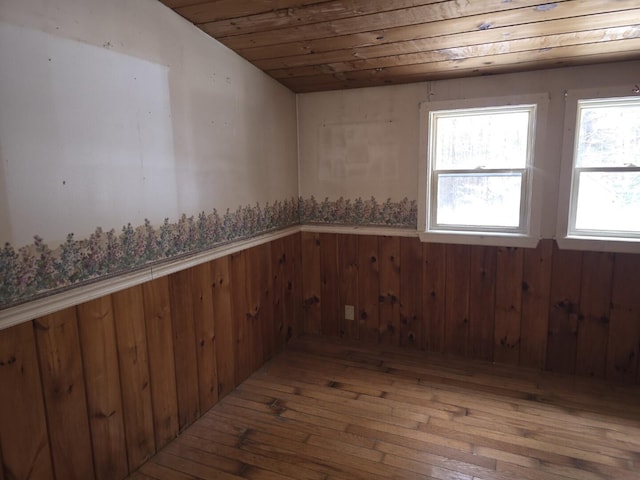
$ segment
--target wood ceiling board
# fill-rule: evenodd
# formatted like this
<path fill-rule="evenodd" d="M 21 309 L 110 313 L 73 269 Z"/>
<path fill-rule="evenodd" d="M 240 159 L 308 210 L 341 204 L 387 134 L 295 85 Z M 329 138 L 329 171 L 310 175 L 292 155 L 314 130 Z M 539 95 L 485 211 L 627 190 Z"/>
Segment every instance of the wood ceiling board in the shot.
<path fill-rule="evenodd" d="M 581 32 L 569 33 L 516 40 L 424 51 L 413 53 L 368 59 L 360 59 L 347 62 L 331 63 L 293 68 L 271 70 L 266 72 L 276 79 L 301 76 L 310 76 L 326 73 L 334 73 L 393 68 L 404 66 L 451 60 L 458 61 L 473 59 L 479 62 L 503 63 L 505 59 L 501 56 L 508 53 L 537 52 L 545 52 L 552 49 L 561 48 L 564 52 L 574 46 L 588 46 L 595 51 L 599 48 L 596 44 L 608 45 L 611 41 L 640 38 L 640 26 L 625 26 L 614 28 Z M 600 53 L 596 51 L 589 53 Z"/>
<path fill-rule="evenodd" d="M 461 2 L 457 0 L 211 0 L 160 0 L 166 5 L 296 92 L 415 82 L 426 80 L 511 72 L 565 65 L 579 65 L 640 58 L 637 38 L 640 34 L 640 0 L 560 0 L 553 2 L 534 0 L 491 0 Z"/>
<path fill-rule="evenodd" d="M 174 0 L 160 0 L 166 5 L 175 9 L 175 11 L 195 24 L 218 21 L 226 21 L 230 19 L 236 19 L 242 23 L 246 23 L 245 18 L 249 18 L 276 15 L 290 15 L 303 6 L 317 4 L 319 0 L 263 0 L 259 1 L 253 0 L 219 0 L 197 3 L 192 0 Z M 182 3 L 177 6 L 170 6 L 169 3 Z"/>
<path fill-rule="evenodd" d="M 392 28 L 418 26 L 418 30 L 413 32 L 423 37 L 462 31 L 468 31 L 502 25 L 533 22 L 578 15 L 570 0 L 556 2 L 553 8 L 546 10 L 539 10 L 532 5 L 540 6 L 540 0 L 526 2 L 530 5 L 525 8 L 515 8 L 520 3 L 497 1 L 503 8 L 493 11 L 487 11 L 485 2 L 468 3 L 461 6 L 457 1 L 448 1 L 443 4 L 428 5 L 332 21 L 325 21 L 308 25 L 283 28 L 266 32 L 221 37 L 203 25 L 202 29 L 232 49 L 237 51 L 259 45 L 276 45 L 296 40 L 300 38 L 315 39 L 352 34 L 366 31 L 383 30 Z M 622 10 L 625 3 L 637 7 L 637 0 L 618 0 L 612 4 L 611 0 L 580 0 L 579 5 L 588 4 L 599 11 Z M 492 6 L 497 0 L 490 0 Z"/>
<path fill-rule="evenodd" d="M 350 79 L 362 79 L 374 77 L 392 79 L 401 76 L 411 76 L 473 68 L 478 68 L 490 65 L 511 65 L 526 62 L 557 60 L 590 55 L 625 52 L 632 52 L 640 50 L 640 38 L 634 38 L 603 43 L 598 45 L 598 50 L 594 49 L 592 45 L 582 45 L 559 47 L 543 50 L 508 53 L 492 57 L 468 58 L 460 60 L 447 60 L 398 66 L 380 69 L 366 69 L 348 72 L 340 72 L 335 74 L 317 75 L 313 77 L 297 77 L 302 79 L 311 78 L 343 76 Z"/>
<path fill-rule="evenodd" d="M 197 17 L 190 17 L 191 21 L 200 27 L 215 34 L 217 38 L 229 36 L 254 33 L 271 30 L 317 23 L 321 23 L 326 19 L 332 22 L 348 18 L 360 18 L 364 15 L 379 14 L 386 12 L 414 7 L 436 4 L 432 6 L 434 10 L 440 10 L 439 5 L 443 5 L 442 0 L 396 0 L 392 2 L 388 0 L 354 0 L 349 2 L 339 1 L 334 1 L 310 5 L 298 8 L 275 11 L 258 15 L 219 21 L 210 23 L 199 21 Z M 452 4 L 451 0 L 443 3 Z"/>
<path fill-rule="evenodd" d="M 254 65 L 265 71 L 311 65 L 318 65 L 339 62 L 347 62 L 356 59 L 367 59 L 420 52 L 472 46 L 500 42 L 516 41 L 529 38 L 536 40 L 541 37 L 621 27 L 635 27 L 640 17 L 640 9 L 613 12 L 576 18 L 569 18 L 512 26 L 493 28 L 488 30 L 467 32 L 384 44 L 314 53 L 310 53 L 274 58 L 265 58 L 252 59 L 243 52 L 246 58 L 250 59 Z M 303 48 L 302 44 L 289 44 L 296 50 Z"/>
<path fill-rule="evenodd" d="M 302 93 L 378 86 L 438 80 L 512 73 L 570 66 L 576 66 L 634 60 L 638 59 L 638 53 L 636 49 L 640 47 L 637 43 L 628 50 L 559 58 L 549 58 L 544 60 L 524 61 L 517 63 L 484 65 L 476 66 L 469 63 L 465 65 L 454 62 L 440 62 L 439 68 L 419 70 L 409 73 L 405 72 L 400 76 L 380 75 L 381 72 L 369 71 L 354 72 L 359 75 L 350 74 L 322 75 L 311 77 L 298 77 L 281 79 L 280 82 L 295 92 Z M 529 59 L 530 55 L 523 55 L 524 60 Z"/>

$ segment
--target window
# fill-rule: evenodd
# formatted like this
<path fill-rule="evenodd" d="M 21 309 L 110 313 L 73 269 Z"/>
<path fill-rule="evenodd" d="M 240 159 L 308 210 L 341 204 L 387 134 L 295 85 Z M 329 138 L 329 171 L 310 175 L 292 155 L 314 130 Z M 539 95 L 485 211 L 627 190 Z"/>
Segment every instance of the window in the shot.
<path fill-rule="evenodd" d="M 422 134 L 427 137 L 420 156 L 427 158 L 423 170 L 421 203 L 425 212 L 419 213 L 422 224 L 420 230 L 422 239 L 463 243 L 481 243 L 518 246 L 534 246 L 537 242 L 537 224 L 533 199 L 534 181 L 534 150 L 540 105 L 546 106 L 546 97 L 537 96 L 525 99 L 489 99 L 482 101 L 485 105 L 455 108 L 438 108 L 449 106 L 443 102 L 421 104 Z"/>
<path fill-rule="evenodd" d="M 619 251 L 637 251 L 640 238 L 640 97 L 594 98 L 580 98 L 584 93 L 574 92 L 567 95 L 567 123 L 565 143 L 563 180 L 560 187 L 565 206 L 560 212 L 558 241 L 562 248 L 589 248 Z"/>

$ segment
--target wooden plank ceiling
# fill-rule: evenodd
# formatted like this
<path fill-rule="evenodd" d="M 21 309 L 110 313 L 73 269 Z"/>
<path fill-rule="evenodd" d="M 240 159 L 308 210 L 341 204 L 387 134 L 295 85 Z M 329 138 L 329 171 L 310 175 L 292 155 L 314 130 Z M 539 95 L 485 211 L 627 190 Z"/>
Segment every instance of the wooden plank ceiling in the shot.
<path fill-rule="evenodd" d="M 628 60 L 640 59 L 640 0 L 560 0 L 550 3 L 537 0 L 243 0 L 160 0 L 167 6 L 295 92 L 305 92 L 402 83 Z"/>

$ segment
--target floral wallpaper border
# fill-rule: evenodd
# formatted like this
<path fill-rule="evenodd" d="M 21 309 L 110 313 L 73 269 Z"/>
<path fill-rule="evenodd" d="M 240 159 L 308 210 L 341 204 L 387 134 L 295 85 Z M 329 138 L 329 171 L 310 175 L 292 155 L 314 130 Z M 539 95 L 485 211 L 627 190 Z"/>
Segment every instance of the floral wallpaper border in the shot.
<path fill-rule="evenodd" d="M 293 197 L 273 204 L 245 206 L 221 214 L 215 209 L 210 213 L 202 212 L 196 217 L 183 214 L 175 223 L 167 219 L 157 228 L 147 220 L 143 225 L 135 226 L 128 224 L 118 232 L 114 229 L 105 232 L 100 226 L 86 239 L 75 239 L 73 233 L 68 234 L 65 242 L 57 247 L 50 246 L 40 237 L 36 235 L 33 243 L 17 248 L 7 242 L 0 250 L 0 310 L 9 307 L 101 279 L 111 277 L 154 264 L 203 251 L 235 241 L 247 239 L 269 232 L 300 224 L 328 224 L 417 228 L 417 203 L 406 198 L 398 202 L 387 201 L 380 203 L 373 197 L 367 200 L 359 198 L 316 201 L 314 197 L 306 199 Z"/>
<path fill-rule="evenodd" d="M 388 199 L 383 203 L 379 203 L 373 196 L 366 200 L 359 197 L 353 200 L 341 198 L 333 201 L 326 198 L 320 203 L 312 196 L 307 199 L 300 199 L 299 203 L 300 219 L 300 224 L 332 224 L 362 226 L 382 226 L 408 228 L 417 228 L 417 201 L 405 198 L 397 203 Z"/>

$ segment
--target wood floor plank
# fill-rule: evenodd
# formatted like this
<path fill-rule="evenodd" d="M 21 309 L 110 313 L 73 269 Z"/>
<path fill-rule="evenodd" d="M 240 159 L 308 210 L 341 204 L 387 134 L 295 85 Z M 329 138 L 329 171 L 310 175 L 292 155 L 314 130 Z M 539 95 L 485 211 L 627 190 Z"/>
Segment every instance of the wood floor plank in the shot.
<path fill-rule="evenodd" d="M 139 473 L 156 479 L 229 478 L 284 480 L 406 479 L 471 480 L 570 480 L 637 479 L 640 472 L 640 386 L 607 383 L 602 380 L 544 372 L 508 365 L 458 359 L 385 345 L 366 345 L 338 338 L 303 337 L 291 342 L 285 351 L 255 372 L 151 460 Z"/>

